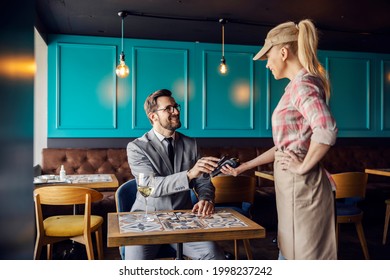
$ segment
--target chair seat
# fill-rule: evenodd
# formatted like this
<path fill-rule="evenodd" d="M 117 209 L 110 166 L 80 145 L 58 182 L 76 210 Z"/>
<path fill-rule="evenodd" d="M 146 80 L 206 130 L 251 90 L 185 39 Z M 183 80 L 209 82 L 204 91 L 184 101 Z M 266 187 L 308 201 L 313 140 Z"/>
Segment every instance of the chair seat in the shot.
<path fill-rule="evenodd" d="M 83 234 L 84 226 L 84 215 L 65 215 L 63 216 L 53 216 L 48 218 L 43 221 L 44 225 L 45 235 L 55 237 L 57 236 L 66 237 L 78 236 Z M 99 216 L 91 215 L 91 231 L 95 230 L 100 226 L 101 226 L 103 222 L 103 218 Z"/>
<path fill-rule="evenodd" d="M 336 210 L 337 216 L 349 216 L 358 215 L 362 213 L 362 210 L 357 207 L 358 206 L 352 205 L 347 205 L 339 203 L 336 203 Z"/>

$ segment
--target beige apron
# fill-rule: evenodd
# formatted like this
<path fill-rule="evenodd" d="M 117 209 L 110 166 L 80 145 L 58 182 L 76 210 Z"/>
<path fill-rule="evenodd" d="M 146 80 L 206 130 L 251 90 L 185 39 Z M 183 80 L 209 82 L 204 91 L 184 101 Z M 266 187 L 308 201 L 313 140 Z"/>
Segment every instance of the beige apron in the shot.
<path fill-rule="evenodd" d="M 335 228 L 334 197 L 331 185 L 325 171 L 319 164 L 308 173 L 304 175 L 300 175 L 294 174 L 288 171 L 283 171 L 277 159 L 284 152 L 276 151 L 275 156 L 274 168 L 277 210 L 278 214 L 278 238 L 279 248 L 283 256 L 288 259 L 310 260 L 313 259 L 321 260 L 330 259 L 337 259 L 337 254 Z"/>

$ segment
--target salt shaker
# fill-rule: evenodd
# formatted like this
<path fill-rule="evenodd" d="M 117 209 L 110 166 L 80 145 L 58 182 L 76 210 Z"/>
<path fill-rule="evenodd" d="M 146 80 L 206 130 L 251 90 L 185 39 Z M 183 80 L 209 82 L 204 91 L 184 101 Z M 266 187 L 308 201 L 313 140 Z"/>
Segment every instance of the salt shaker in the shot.
<path fill-rule="evenodd" d="M 65 181 L 66 173 L 66 172 L 63 165 L 61 165 L 60 174 L 60 181 Z"/>

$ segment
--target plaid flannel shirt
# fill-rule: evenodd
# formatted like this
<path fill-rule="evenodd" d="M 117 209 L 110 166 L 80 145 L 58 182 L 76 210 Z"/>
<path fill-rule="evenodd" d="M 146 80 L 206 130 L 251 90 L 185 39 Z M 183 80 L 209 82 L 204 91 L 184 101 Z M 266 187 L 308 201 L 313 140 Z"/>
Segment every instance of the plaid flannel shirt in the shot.
<path fill-rule="evenodd" d="M 322 86 L 319 78 L 309 75 L 305 69 L 302 69 L 292 81 L 287 86 L 283 95 L 273 113 L 272 118 L 272 130 L 274 143 L 277 148 L 282 150 L 287 149 L 299 153 L 306 154 L 309 148 L 311 140 L 321 144 L 334 145 L 336 140 L 337 132 L 336 122 L 332 116 L 326 101 L 325 93 Z"/>

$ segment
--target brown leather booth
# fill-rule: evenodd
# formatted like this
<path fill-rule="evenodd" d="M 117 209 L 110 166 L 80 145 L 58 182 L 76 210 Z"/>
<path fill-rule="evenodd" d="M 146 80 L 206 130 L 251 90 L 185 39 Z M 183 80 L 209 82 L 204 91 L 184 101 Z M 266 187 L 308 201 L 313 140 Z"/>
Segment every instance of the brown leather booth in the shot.
<path fill-rule="evenodd" d="M 60 166 L 64 164 L 67 174 L 104 174 L 106 173 L 115 174 L 120 185 L 133 177 L 127 161 L 126 148 L 117 148 L 85 149 L 71 148 L 67 149 L 57 148 L 47 148 L 42 150 L 42 174 L 59 174 Z M 378 146 L 336 146 L 330 149 L 323 161 L 325 168 L 331 173 L 336 173 L 350 171 L 360 171 L 364 172 L 365 168 L 390 168 L 390 147 Z M 269 148 L 259 147 L 201 147 L 202 156 L 206 155 L 220 157 L 226 154 L 232 157 L 238 158 L 243 162 L 253 158 L 267 150 Z M 390 181 L 384 177 L 370 175 L 367 190 L 367 198 L 369 199 L 371 191 L 378 198 L 385 199 L 390 189 Z M 109 212 L 115 212 L 114 192 L 111 190 L 102 191 L 104 196 L 104 200 L 94 207 L 99 214 L 103 215 Z M 265 179 L 256 178 L 258 193 L 269 196 L 274 195 L 273 182 Z M 258 167 L 255 170 L 272 170 L 272 163 L 267 165 Z M 246 172 L 246 175 L 254 176 L 255 169 Z"/>

